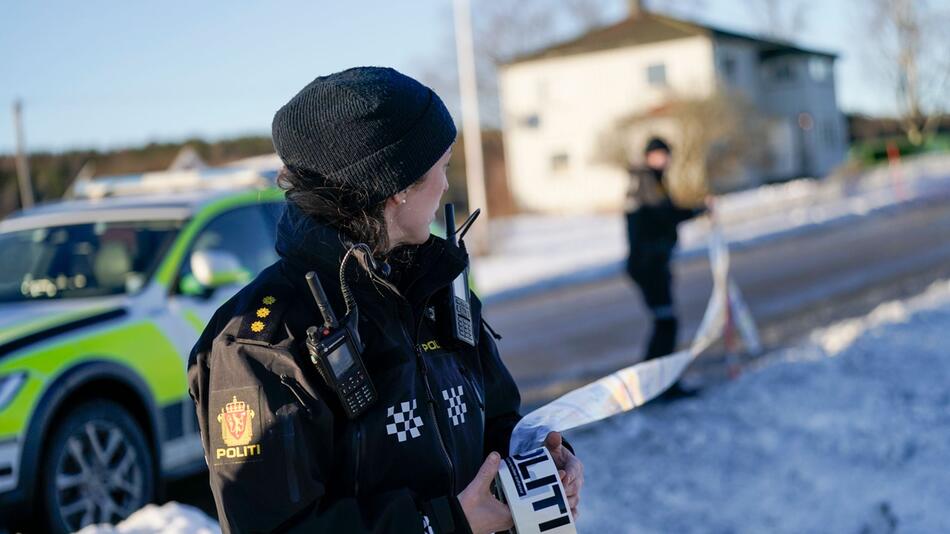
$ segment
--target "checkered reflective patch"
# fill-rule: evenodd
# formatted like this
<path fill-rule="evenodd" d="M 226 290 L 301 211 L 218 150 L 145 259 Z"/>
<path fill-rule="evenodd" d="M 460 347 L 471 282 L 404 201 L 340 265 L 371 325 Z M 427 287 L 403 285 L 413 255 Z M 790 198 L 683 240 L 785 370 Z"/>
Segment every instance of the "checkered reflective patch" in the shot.
<path fill-rule="evenodd" d="M 429 517 L 425 515 L 423 515 L 423 534 L 435 534 L 430 522 Z"/>
<path fill-rule="evenodd" d="M 449 418 L 451 419 L 454 426 L 465 423 L 465 414 L 467 411 L 467 406 L 462 398 L 464 393 L 461 385 L 454 388 L 450 388 L 442 391 L 443 399 L 448 402 L 448 406 L 447 410 Z"/>
<path fill-rule="evenodd" d="M 392 406 L 387 409 L 388 420 L 393 421 L 385 426 L 388 435 L 396 435 L 398 442 L 402 443 L 411 438 L 417 438 L 422 435 L 419 428 L 423 426 L 423 420 L 414 413 L 417 408 L 417 402 L 414 398 L 411 402 L 402 402 L 399 406 L 399 411 L 396 411 L 396 406 Z"/>

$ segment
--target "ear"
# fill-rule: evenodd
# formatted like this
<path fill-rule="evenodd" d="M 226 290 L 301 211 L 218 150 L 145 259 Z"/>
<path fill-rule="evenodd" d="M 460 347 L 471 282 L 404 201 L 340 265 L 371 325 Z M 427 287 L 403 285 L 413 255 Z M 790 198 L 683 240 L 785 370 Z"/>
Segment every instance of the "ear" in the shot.
<path fill-rule="evenodd" d="M 397 207 L 406 203 L 408 194 L 408 188 L 393 195 L 387 199 L 387 206 L 393 205 L 391 206 Z"/>
<path fill-rule="evenodd" d="M 399 245 L 403 234 L 397 222 L 397 218 L 396 214 L 405 203 L 408 191 L 404 190 L 387 198 L 384 205 L 383 215 L 386 225 L 391 249 Z"/>
<path fill-rule="evenodd" d="M 384 216 L 387 221 L 392 220 L 395 216 L 396 212 L 406 203 L 407 195 L 407 190 L 403 190 L 387 198 L 384 205 Z"/>

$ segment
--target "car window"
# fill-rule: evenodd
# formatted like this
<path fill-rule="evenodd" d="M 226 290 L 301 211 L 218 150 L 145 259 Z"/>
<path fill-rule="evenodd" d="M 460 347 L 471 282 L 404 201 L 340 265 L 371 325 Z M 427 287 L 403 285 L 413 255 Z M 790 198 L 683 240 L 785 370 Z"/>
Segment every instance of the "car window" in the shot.
<path fill-rule="evenodd" d="M 97 297 L 114 294 L 133 293 L 144 287 L 179 230 L 180 221 L 124 221 L 120 222 L 102 222 L 46 227 L 0 234 L 0 302 L 39 299 Z"/>
<path fill-rule="evenodd" d="M 243 268 L 254 276 L 278 259 L 274 247 L 274 227 L 262 204 L 237 208 L 222 214 L 215 218 L 198 234 L 193 243 L 191 252 L 207 250 L 226 252 L 234 256 Z M 182 279 L 192 273 L 187 257 L 182 268 Z"/>

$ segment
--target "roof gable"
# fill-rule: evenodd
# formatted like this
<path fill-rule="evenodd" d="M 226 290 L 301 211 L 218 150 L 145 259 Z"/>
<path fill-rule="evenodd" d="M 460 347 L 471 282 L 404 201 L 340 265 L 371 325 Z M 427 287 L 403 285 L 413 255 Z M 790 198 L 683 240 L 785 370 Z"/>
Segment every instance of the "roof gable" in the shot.
<path fill-rule="evenodd" d="M 753 42 L 759 46 L 762 54 L 775 55 L 796 53 L 820 55 L 835 58 L 836 54 L 799 47 L 791 43 L 778 40 L 758 37 L 647 12 L 641 12 L 636 16 L 627 18 L 614 24 L 595 29 L 589 32 L 569 40 L 513 58 L 503 64 L 509 65 L 543 59 L 581 54 L 697 36 L 716 37 Z"/>

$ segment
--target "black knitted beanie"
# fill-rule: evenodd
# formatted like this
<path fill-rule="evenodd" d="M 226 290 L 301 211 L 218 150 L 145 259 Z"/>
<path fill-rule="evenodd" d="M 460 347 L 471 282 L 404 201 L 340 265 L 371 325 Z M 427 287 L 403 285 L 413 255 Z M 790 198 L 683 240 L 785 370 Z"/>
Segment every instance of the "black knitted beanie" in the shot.
<path fill-rule="evenodd" d="M 424 175 L 438 160 L 455 140 L 457 132 L 452 119 L 442 101 L 431 89 L 391 68 L 358 67 L 315 79 L 275 113 L 272 126 L 273 143 L 277 153 L 289 170 L 322 186 L 339 186 L 366 193 L 366 206 L 371 206 L 404 189 Z"/>
<path fill-rule="evenodd" d="M 644 154 L 648 153 L 654 150 L 663 150 L 670 154 L 671 152 L 670 146 L 661 138 L 659 137 L 653 137 L 647 143 L 644 150 Z"/>

